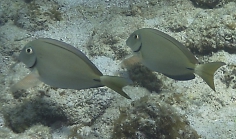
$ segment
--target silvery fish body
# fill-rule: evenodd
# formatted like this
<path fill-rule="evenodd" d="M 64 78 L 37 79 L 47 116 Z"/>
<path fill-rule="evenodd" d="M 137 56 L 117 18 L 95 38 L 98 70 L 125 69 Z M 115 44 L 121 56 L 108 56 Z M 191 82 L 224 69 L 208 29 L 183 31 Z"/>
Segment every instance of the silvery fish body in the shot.
<path fill-rule="evenodd" d="M 127 98 L 129 98 L 129 96 L 123 92 L 122 87 L 131 83 L 129 79 L 113 76 L 104 76 L 90 60 L 80 51 L 74 47 L 70 45 L 63 42 L 52 39 L 44 38 L 40 38 L 42 39 L 37 39 L 28 43 L 22 50 L 19 57 L 20 61 L 22 62 L 32 71 L 29 77 L 37 77 L 41 81 L 51 86 L 60 88 L 77 89 L 77 90 L 97 87 L 106 86 L 116 91 Z M 21 82 L 15 85 L 13 90 L 16 90 L 22 87 L 18 84 Z M 25 81 L 29 79 L 26 78 Z"/>
<path fill-rule="evenodd" d="M 173 79 L 178 80 L 189 80 L 195 78 L 194 72 L 203 78 L 210 87 L 215 90 L 214 82 L 213 80 L 214 72 L 220 67 L 226 63 L 220 62 L 215 62 L 204 64 L 200 64 L 193 54 L 182 44 L 178 41 L 172 37 L 162 32 L 155 29 L 148 28 L 145 28 L 134 31 L 127 40 L 126 43 L 132 50 L 141 63 L 150 69 L 154 71 L 159 72 Z"/>

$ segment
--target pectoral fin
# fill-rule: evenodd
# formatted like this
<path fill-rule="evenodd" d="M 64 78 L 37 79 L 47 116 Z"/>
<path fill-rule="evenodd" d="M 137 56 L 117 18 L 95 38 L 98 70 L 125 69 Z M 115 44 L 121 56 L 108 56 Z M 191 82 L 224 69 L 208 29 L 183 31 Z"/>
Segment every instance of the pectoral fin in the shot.
<path fill-rule="evenodd" d="M 141 58 L 136 54 L 131 56 L 130 56 L 126 58 L 122 61 L 121 66 L 123 68 L 127 68 L 128 69 L 132 66 L 136 64 L 141 63 Z"/>
<path fill-rule="evenodd" d="M 18 90 L 25 89 L 27 89 L 31 87 L 35 86 L 41 82 L 39 79 L 39 75 L 37 71 L 38 70 L 34 70 L 25 77 L 19 81 L 11 87 L 10 91 L 14 93 L 15 92 Z"/>

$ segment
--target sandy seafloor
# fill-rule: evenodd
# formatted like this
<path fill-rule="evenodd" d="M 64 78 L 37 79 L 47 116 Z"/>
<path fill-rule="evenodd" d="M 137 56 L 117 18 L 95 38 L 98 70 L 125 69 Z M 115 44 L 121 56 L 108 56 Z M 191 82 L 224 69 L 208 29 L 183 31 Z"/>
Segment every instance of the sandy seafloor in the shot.
<path fill-rule="evenodd" d="M 211 5 L 197 4 L 189 0 L 132 0 L 128 1 L 118 0 L 32 0 L 0 0 L 0 7 L 0 87 L 0 138 L 25 139 L 63 139 L 72 138 L 86 139 L 135 138 L 145 139 L 158 138 L 188 138 L 219 139 L 236 139 L 236 71 L 235 67 L 236 63 L 236 1 L 222 1 L 217 5 Z M 161 80 L 163 84 L 160 92 L 149 91 L 141 85 L 129 86 L 123 88 L 132 99 L 127 100 L 112 90 L 105 87 L 81 90 L 59 89 L 51 87 L 42 83 L 36 87 L 14 93 L 10 93 L 10 87 L 29 73 L 30 71 L 21 63 L 15 65 L 17 56 L 26 43 L 40 37 L 58 39 L 74 46 L 86 54 L 96 66 L 100 69 L 103 74 L 112 75 L 127 76 L 127 71 L 120 68 L 120 64 L 124 58 L 132 54 L 125 42 L 129 35 L 135 30 L 146 27 L 158 29 L 170 35 L 186 45 L 202 63 L 221 61 L 227 63 L 215 73 L 215 80 L 216 92 L 210 89 L 208 85 L 199 77 L 188 81 L 175 81 L 157 73 L 151 74 Z M 153 84 L 147 76 L 145 84 Z M 137 72 L 134 74 L 140 74 L 143 79 L 146 73 Z"/>

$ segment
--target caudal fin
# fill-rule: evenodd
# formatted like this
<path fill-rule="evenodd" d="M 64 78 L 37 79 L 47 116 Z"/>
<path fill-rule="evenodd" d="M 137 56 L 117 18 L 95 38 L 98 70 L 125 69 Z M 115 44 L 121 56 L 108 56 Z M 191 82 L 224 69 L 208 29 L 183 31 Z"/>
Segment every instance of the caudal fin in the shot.
<path fill-rule="evenodd" d="M 102 84 L 110 88 L 118 93 L 123 96 L 127 98 L 127 99 L 131 99 L 122 89 L 123 87 L 127 85 L 132 84 L 132 81 L 128 79 L 122 77 L 114 76 L 101 76 L 100 79 Z"/>
<path fill-rule="evenodd" d="M 195 71 L 195 73 L 201 77 L 215 92 L 214 79 L 214 74 L 217 69 L 226 64 L 223 62 L 210 62 L 212 63 L 201 64 L 196 66 Z"/>

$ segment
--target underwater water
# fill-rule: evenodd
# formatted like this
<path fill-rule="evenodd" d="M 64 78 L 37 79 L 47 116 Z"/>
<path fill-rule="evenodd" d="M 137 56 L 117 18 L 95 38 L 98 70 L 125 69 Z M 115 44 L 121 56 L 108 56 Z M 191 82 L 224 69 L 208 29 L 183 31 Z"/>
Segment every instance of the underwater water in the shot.
<path fill-rule="evenodd" d="M 0 139 L 10 138 L 15 139 L 105 139 L 194 139 L 200 138 L 205 139 L 217 139 L 236 138 L 236 61 L 236 2 L 232 0 L 171 0 L 127 0 L 105 0 L 101 1 L 95 0 L 1 0 L 0 5 L 0 103 Z M 105 75 L 130 77 L 134 83 L 123 88 L 124 92 L 128 94 L 131 99 L 127 99 L 107 87 L 92 88 L 79 90 L 55 88 L 40 82 L 36 86 L 14 92 L 10 91 L 12 86 L 31 72 L 18 58 L 23 47 L 29 42 L 38 38 L 52 38 L 70 44 L 85 54 L 92 63 Z M 200 63 L 219 61 L 227 63 L 214 73 L 214 82 L 216 91 L 214 91 L 198 76 L 191 80 L 185 81 L 174 80 L 160 73 L 151 71 L 143 65 L 136 65 L 130 69 L 122 68 L 122 61 L 132 55 L 132 51 L 125 43 L 131 33 L 140 28 L 154 28 L 166 33 L 180 42 L 191 51 Z M 57 52 L 51 51 L 52 55 Z"/>

